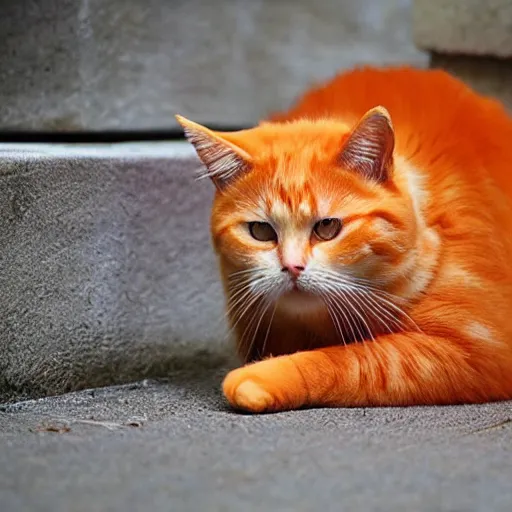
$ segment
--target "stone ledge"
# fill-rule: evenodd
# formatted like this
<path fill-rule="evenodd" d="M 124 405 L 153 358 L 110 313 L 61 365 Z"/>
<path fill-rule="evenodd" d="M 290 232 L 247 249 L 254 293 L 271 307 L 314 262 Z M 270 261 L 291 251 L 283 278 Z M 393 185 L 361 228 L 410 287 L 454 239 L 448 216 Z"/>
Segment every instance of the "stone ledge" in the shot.
<path fill-rule="evenodd" d="M 185 367 L 204 367 L 211 361 L 226 357 L 222 294 L 209 236 L 209 211 L 214 189 L 209 183 L 195 181 L 195 171 L 199 164 L 197 158 L 183 158 L 185 145 L 154 144 L 110 146 L 74 146 L 0 145 L 0 284 L 0 400 L 56 394 L 75 389 L 127 382 L 146 377 L 162 376 Z M 164 147 L 171 156 L 162 157 Z"/>
<path fill-rule="evenodd" d="M 410 20 L 411 0 L 360 0 L 356 2 L 296 0 L 200 0 L 175 2 L 164 0 L 13 0 L 0 2 L 0 131 L 57 132 L 139 131 L 179 129 L 173 114 L 180 113 L 200 123 L 232 128 L 254 125 L 271 111 L 284 109 L 312 82 L 330 77 L 338 71 L 360 63 L 392 64 L 403 63 L 426 66 L 428 57 L 412 43 Z"/>
<path fill-rule="evenodd" d="M 486 55 L 498 57 L 512 57 L 512 0 L 414 0 L 413 9 L 413 31 L 415 43 L 422 49 L 442 53 L 453 53 L 471 55 Z"/>

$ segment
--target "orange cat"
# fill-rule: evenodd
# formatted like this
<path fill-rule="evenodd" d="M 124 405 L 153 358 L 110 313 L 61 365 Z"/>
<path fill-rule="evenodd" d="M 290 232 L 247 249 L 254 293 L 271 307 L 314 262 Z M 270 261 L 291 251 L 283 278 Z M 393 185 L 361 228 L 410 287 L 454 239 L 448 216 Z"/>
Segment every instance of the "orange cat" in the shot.
<path fill-rule="evenodd" d="M 228 318 L 236 335 L 239 354 L 248 364 L 229 373 L 223 384 L 224 395 L 234 408 L 255 412 L 276 411 L 308 406 L 358 406 L 468 403 L 512 399 L 512 121 L 498 102 L 480 96 L 443 71 L 404 69 L 361 69 L 341 74 L 328 83 L 310 91 L 287 113 L 280 114 L 254 128 L 231 133 L 215 132 L 177 116 L 216 187 L 211 227 L 228 303 Z"/>

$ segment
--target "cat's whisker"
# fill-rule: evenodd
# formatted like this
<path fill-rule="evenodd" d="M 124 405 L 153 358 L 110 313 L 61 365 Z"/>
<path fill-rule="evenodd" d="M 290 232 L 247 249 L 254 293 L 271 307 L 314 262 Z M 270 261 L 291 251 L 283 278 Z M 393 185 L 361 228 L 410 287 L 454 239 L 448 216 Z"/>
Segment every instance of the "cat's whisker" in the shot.
<path fill-rule="evenodd" d="M 388 321 L 389 321 L 400 329 L 402 327 L 400 323 L 384 308 L 376 301 L 371 296 L 368 296 L 366 292 L 362 291 L 353 294 L 354 300 L 359 300 L 363 302 L 371 313 L 373 319 L 377 320 L 391 335 L 394 332 L 389 326 L 387 322 L 383 319 L 381 315 L 384 315 Z"/>
<path fill-rule="evenodd" d="M 359 309 L 349 300 L 356 298 L 353 295 L 349 297 L 344 293 L 342 293 L 341 296 L 345 301 L 349 310 L 351 317 L 357 316 L 363 324 L 366 329 L 366 332 L 369 336 L 371 340 L 374 340 L 374 336 L 371 328 L 359 311 Z M 354 323 L 358 332 L 360 341 L 364 341 L 366 338 L 365 334 L 362 331 L 358 321 L 354 318 Z"/>
<path fill-rule="evenodd" d="M 238 343 L 240 347 L 244 347 L 247 333 L 250 332 L 250 331 L 257 315 L 253 314 L 252 318 L 248 321 L 242 334 L 239 338 Z M 245 351 L 244 358 L 245 361 L 248 361 L 250 356 L 251 348 L 249 345 Z M 258 311 L 262 304 L 262 301 L 256 305 L 256 311 L 257 309 Z"/>
<path fill-rule="evenodd" d="M 253 349 L 261 323 L 269 308 L 273 301 L 267 299 L 263 302 L 263 306 L 258 313 L 259 319 L 253 331 L 252 339 L 248 351 L 248 355 L 250 355 Z M 263 350 L 260 350 L 259 358 L 263 357 Z"/>
<path fill-rule="evenodd" d="M 390 301 L 383 297 L 378 297 L 382 304 L 383 303 L 387 305 L 392 309 L 396 311 L 399 315 L 405 317 L 405 319 L 409 321 L 412 325 L 418 332 L 422 332 L 422 331 L 415 321 L 400 307 L 391 301 Z"/>
<path fill-rule="evenodd" d="M 259 274 L 265 275 L 265 271 L 266 269 L 262 267 L 252 267 L 254 268 L 243 269 L 232 273 L 228 276 L 228 280 L 231 281 L 235 281 L 238 279 L 242 278 L 246 278 L 246 276 L 253 276 Z"/>
<path fill-rule="evenodd" d="M 353 341 L 357 341 L 358 338 L 355 332 L 353 327 L 354 319 L 351 313 L 349 307 L 348 309 L 349 304 L 344 296 L 333 286 L 330 283 L 324 282 L 323 285 L 334 297 L 338 299 L 339 303 L 336 303 L 341 313 L 347 322 L 349 328 L 352 334 Z M 356 328 L 358 332 L 360 339 L 364 339 L 365 338 L 358 325 L 356 323 Z M 350 315 L 350 319 L 349 319 L 347 315 Z"/>
<path fill-rule="evenodd" d="M 268 309 L 272 302 L 266 295 L 267 294 L 262 294 L 260 300 L 256 306 L 251 319 L 249 321 L 240 339 L 240 342 L 242 345 L 251 334 L 252 331 L 252 337 L 251 341 L 248 345 L 246 352 L 246 359 L 251 355 L 257 335 L 261 322 L 265 315 Z"/>
<path fill-rule="evenodd" d="M 248 268 L 242 269 L 232 272 L 228 277 L 232 277 L 240 275 L 265 272 L 268 270 L 265 266 L 254 266 Z"/>
<path fill-rule="evenodd" d="M 378 297 L 371 291 L 358 286 L 354 287 L 349 284 L 350 291 L 354 300 L 360 299 L 368 306 L 372 316 L 380 322 L 391 332 L 393 332 L 383 320 L 380 315 L 376 314 L 375 308 L 388 319 L 387 320 L 391 322 L 400 329 L 404 329 L 404 324 L 377 301 Z"/>
<path fill-rule="evenodd" d="M 401 329 L 407 328 L 407 326 L 404 322 L 401 317 L 407 319 L 420 333 L 421 330 L 410 316 L 399 306 L 384 296 L 385 295 L 393 296 L 378 289 L 365 288 L 364 286 L 356 286 L 355 289 L 359 291 L 371 300 L 374 304 L 378 305 L 388 318 L 390 320 Z M 398 317 L 393 316 L 391 310 L 400 316 Z"/>
<path fill-rule="evenodd" d="M 350 331 L 352 341 L 356 341 L 357 340 L 357 336 L 353 326 L 352 323 L 351 319 L 348 317 L 345 304 L 343 300 L 338 300 L 340 301 L 333 301 L 333 304 L 337 309 L 343 317 L 345 321 L 345 325 L 347 325 Z"/>
<path fill-rule="evenodd" d="M 403 321 L 397 314 L 390 311 L 387 306 L 380 301 L 380 297 L 373 292 L 367 291 L 361 291 L 361 296 L 383 315 L 383 317 L 377 315 L 377 317 L 388 329 L 390 333 L 395 332 L 388 325 L 388 324 L 384 322 L 384 318 L 391 323 L 394 328 L 399 330 L 403 330 L 407 328 L 406 324 Z"/>
<path fill-rule="evenodd" d="M 250 332 L 257 318 L 259 313 L 264 305 L 265 305 L 264 294 L 261 294 L 256 297 L 256 300 L 253 300 L 249 308 L 253 307 L 253 315 L 248 321 L 242 334 L 239 338 L 239 346 L 244 346 L 245 341 L 247 336 Z M 253 347 L 249 346 L 246 351 L 245 358 L 246 360 L 249 356 Z M 239 323 L 240 317 L 235 324 L 233 328 Z"/>
<path fill-rule="evenodd" d="M 272 277 L 257 270 L 250 269 L 249 270 L 243 271 L 245 275 L 243 278 L 233 284 L 229 284 L 229 293 L 228 304 L 240 297 L 243 292 L 248 290 L 251 293 L 255 293 L 258 288 L 272 282 Z"/>
<path fill-rule="evenodd" d="M 228 328 L 228 332 L 226 333 L 225 340 L 231 336 L 239 322 L 241 321 L 247 312 L 258 300 L 262 298 L 263 293 L 259 293 L 255 295 L 253 291 L 248 287 L 242 295 L 238 297 L 235 303 L 230 303 L 228 299 L 228 306 L 223 316 L 219 320 L 217 327 L 227 321 Z M 231 325 L 231 321 L 235 322 Z M 246 305 L 246 308 L 242 310 Z"/>
<path fill-rule="evenodd" d="M 252 307 L 257 303 L 257 301 L 261 300 L 265 293 L 261 292 L 260 293 L 254 294 L 245 306 L 245 307 L 241 313 L 239 314 L 238 315 L 239 311 L 235 311 L 236 314 L 234 316 L 235 321 L 231 327 L 234 330 L 238 324 Z"/>
<path fill-rule="evenodd" d="M 357 304 L 359 308 L 354 308 L 356 312 L 359 316 L 363 322 L 372 340 L 374 340 L 375 336 L 371 327 L 372 323 L 372 319 L 368 315 L 366 304 L 362 302 L 360 296 L 357 294 L 350 295 L 350 299 L 354 300 Z"/>
<path fill-rule="evenodd" d="M 240 278 L 236 281 L 229 282 L 228 287 L 231 293 L 232 294 L 241 288 L 245 287 L 250 286 L 256 287 L 259 283 L 266 280 L 266 276 L 262 275 L 257 275 L 253 276 L 244 276 Z"/>
<path fill-rule="evenodd" d="M 322 272 L 329 276 L 329 277 L 332 282 L 336 282 L 343 286 L 347 286 L 353 289 L 370 294 L 374 297 L 378 297 L 381 305 L 385 304 L 401 316 L 405 317 L 419 332 L 423 332 L 421 330 L 414 321 L 395 301 L 403 303 L 404 299 L 398 296 L 389 293 L 376 287 L 369 281 L 362 278 L 352 277 L 346 277 L 329 269 L 323 268 L 322 266 Z"/>
<path fill-rule="evenodd" d="M 374 340 L 376 336 L 375 329 L 390 333 L 406 329 L 405 319 L 416 325 L 398 303 L 405 302 L 400 298 L 382 290 L 369 281 L 364 279 L 341 274 L 327 268 L 321 268 L 310 277 L 310 285 L 323 299 L 338 336 L 345 346 L 349 340 L 356 342 L 368 339 Z M 231 274 L 228 279 L 228 297 L 226 315 L 230 321 L 232 332 L 251 311 L 253 317 L 245 321 L 244 331 L 238 340 L 246 352 L 246 357 L 251 357 L 257 339 L 262 323 L 267 316 L 270 307 L 274 302 L 274 307 L 270 316 L 265 322 L 265 336 L 258 350 L 260 357 L 264 356 L 277 306 L 276 298 L 281 293 L 275 286 L 275 277 L 262 268 L 252 268 L 238 271 Z"/>
<path fill-rule="evenodd" d="M 268 269 L 257 267 L 256 268 L 244 269 L 234 272 L 228 276 L 228 297 L 225 315 L 230 321 L 230 330 L 234 331 L 251 310 L 253 316 L 245 322 L 245 327 L 239 339 L 239 346 L 246 346 L 246 357 L 250 357 L 253 351 L 255 342 L 262 322 L 273 300 L 272 296 L 275 291 L 275 275 L 269 274 Z M 276 307 L 273 309 L 271 321 L 267 327 L 263 350 L 264 351 Z"/>
<path fill-rule="evenodd" d="M 375 282 L 361 277 L 351 276 L 349 282 L 354 286 L 368 290 L 373 291 L 385 297 L 394 302 L 397 302 L 402 304 L 407 302 L 404 298 L 386 291 L 379 287 L 375 285 Z"/>
<path fill-rule="evenodd" d="M 363 313 L 366 317 L 368 313 L 390 333 L 394 332 L 388 324 L 388 321 L 399 330 L 403 330 L 406 326 L 401 319 L 395 316 L 397 313 L 407 316 L 405 312 L 399 307 L 378 294 L 377 290 L 370 290 L 359 284 L 353 283 L 347 278 L 327 269 L 326 271 L 321 273 L 321 277 L 317 279 L 320 285 L 330 289 L 335 289 L 337 294 L 343 295 L 343 297 L 338 297 L 340 301 L 347 297 L 346 303 L 360 319 L 364 324 L 373 339 L 375 336 L 370 327 L 362 315 Z M 361 309 L 361 311 L 352 304 L 348 298 L 355 301 Z M 391 308 L 395 313 L 394 315 L 390 310 Z"/>
<path fill-rule="evenodd" d="M 401 319 L 391 312 L 379 302 L 379 297 L 366 290 L 357 289 L 353 291 L 353 296 L 358 296 L 368 305 L 373 317 L 390 333 L 394 332 L 387 322 L 390 322 L 397 330 L 403 330 L 405 326 Z"/>
<path fill-rule="evenodd" d="M 328 311 L 334 326 L 343 343 L 343 345 L 347 345 L 343 331 L 339 320 L 336 314 L 336 310 L 333 307 L 332 301 L 328 295 L 324 294 L 322 296 L 325 302 Z"/>
<path fill-rule="evenodd" d="M 346 290 L 338 290 L 334 289 L 334 293 L 349 309 L 352 319 L 353 317 L 352 312 L 362 321 L 366 329 L 372 340 L 374 339 L 374 336 L 371 327 L 355 305 L 350 302 L 350 299 L 356 300 L 356 294 L 348 294 Z M 365 339 L 364 335 L 361 331 L 357 322 L 354 322 L 358 331 L 361 340 Z M 360 301 L 357 305 L 361 306 Z M 365 311 L 363 307 L 361 311 Z"/>
<path fill-rule="evenodd" d="M 334 286 L 332 280 L 326 280 L 324 276 L 319 276 L 318 280 L 318 284 L 322 287 L 327 290 L 333 295 L 340 301 L 342 302 L 347 312 L 350 316 L 352 320 L 355 324 L 359 335 L 361 339 L 364 339 L 365 337 L 361 331 L 359 325 L 355 322 L 354 318 L 354 314 L 362 321 L 370 335 L 373 337 L 372 332 L 366 320 L 359 311 L 348 299 L 353 296 L 347 297 L 346 290 L 341 287 Z"/>
<path fill-rule="evenodd" d="M 244 302 L 247 298 L 253 294 L 254 292 L 253 288 L 257 285 L 264 284 L 266 279 L 260 277 L 258 281 L 253 281 L 246 283 L 245 287 L 240 287 L 236 292 L 231 295 L 228 300 L 228 308 L 225 314 L 227 316 L 229 316 L 233 309 L 237 307 L 240 303 Z"/>
<path fill-rule="evenodd" d="M 272 324 L 277 308 L 277 302 L 276 300 L 271 316 L 270 321 L 269 321 L 265 337 L 262 345 L 262 349 L 261 351 L 262 357 L 264 357 L 267 343 L 269 336 Z"/>

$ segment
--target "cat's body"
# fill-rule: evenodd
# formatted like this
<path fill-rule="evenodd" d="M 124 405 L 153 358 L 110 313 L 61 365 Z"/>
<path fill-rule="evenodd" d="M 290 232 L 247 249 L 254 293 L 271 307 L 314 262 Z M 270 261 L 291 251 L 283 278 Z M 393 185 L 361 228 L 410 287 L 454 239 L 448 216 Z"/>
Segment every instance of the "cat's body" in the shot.
<path fill-rule="evenodd" d="M 228 316 L 237 336 L 239 355 L 248 362 L 263 359 L 229 373 L 223 385 L 224 393 L 233 406 L 251 411 L 280 410 L 305 406 L 403 405 L 478 402 L 512 398 L 512 121 L 498 103 L 479 96 L 442 71 L 362 69 L 346 73 L 306 94 L 292 109 L 251 130 L 217 134 L 183 119 L 182 123 L 218 188 L 212 215 L 212 235 L 219 258 L 228 304 Z"/>

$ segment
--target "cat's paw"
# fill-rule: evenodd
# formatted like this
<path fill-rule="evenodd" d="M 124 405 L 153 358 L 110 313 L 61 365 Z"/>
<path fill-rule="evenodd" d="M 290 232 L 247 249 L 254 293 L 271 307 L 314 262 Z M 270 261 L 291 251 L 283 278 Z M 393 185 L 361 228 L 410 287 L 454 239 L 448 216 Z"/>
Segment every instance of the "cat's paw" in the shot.
<path fill-rule="evenodd" d="M 223 383 L 223 391 L 226 398 L 232 407 L 236 409 L 254 413 L 275 412 L 295 409 L 307 404 L 309 399 L 308 387 L 299 368 L 300 360 L 297 364 L 293 355 L 287 356 L 271 357 L 262 361 L 250 364 L 230 372 L 226 377 Z"/>
<path fill-rule="evenodd" d="M 229 373 L 224 380 L 223 385 L 223 392 L 230 405 L 236 409 L 254 413 L 259 413 L 273 410 L 275 407 L 275 400 L 270 391 L 266 389 L 263 384 L 259 382 L 244 368 L 240 368 Z"/>

